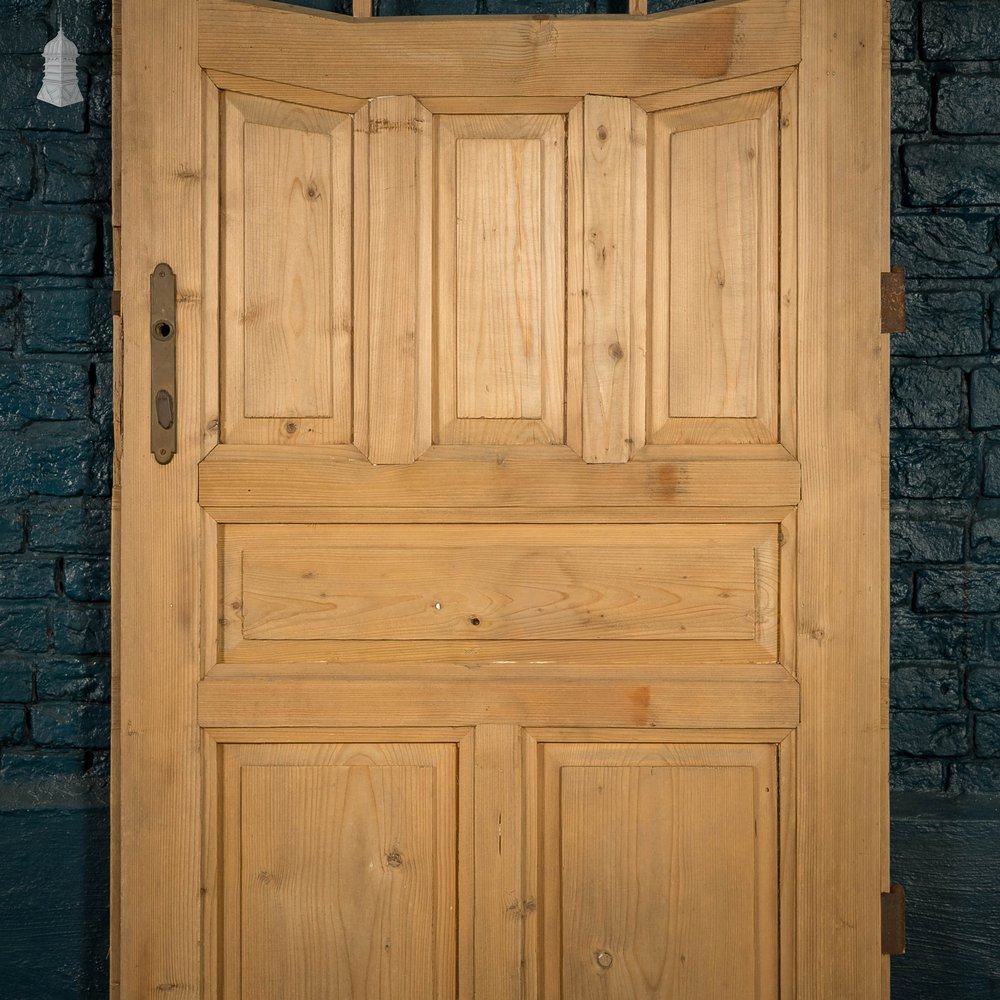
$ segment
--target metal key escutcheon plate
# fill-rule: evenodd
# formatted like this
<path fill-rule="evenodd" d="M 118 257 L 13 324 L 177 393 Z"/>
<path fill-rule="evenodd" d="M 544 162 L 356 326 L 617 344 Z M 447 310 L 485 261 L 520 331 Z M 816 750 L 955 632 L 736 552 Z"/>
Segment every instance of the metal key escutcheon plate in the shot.
<path fill-rule="evenodd" d="M 176 328 L 176 277 L 169 265 L 161 263 L 154 268 L 150 278 L 150 334 L 151 394 L 151 451 L 159 464 L 169 464 L 176 451 L 176 383 L 175 356 Z"/>

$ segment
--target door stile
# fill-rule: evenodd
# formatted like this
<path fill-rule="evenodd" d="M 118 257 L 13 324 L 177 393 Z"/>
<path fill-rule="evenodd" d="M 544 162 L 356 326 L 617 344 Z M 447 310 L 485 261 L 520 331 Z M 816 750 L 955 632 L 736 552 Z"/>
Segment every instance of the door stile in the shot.
<path fill-rule="evenodd" d="M 120 750 L 117 786 L 120 809 L 121 855 L 119 898 L 121 995 L 130 999 L 168 992 L 177 997 L 200 997 L 201 889 L 200 749 L 196 710 L 196 689 L 200 660 L 200 512 L 197 502 L 197 463 L 203 450 L 201 429 L 203 260 L 202 193 L 202 81 L 197 59 L 197 3 L 193 0 L 122 0 L 122 156 L 129 165 L 122 184 L 122 297 L 126 363 L 122 390 L 121 569 L 118 602 L 123 627 L 120 645 Z M 149 452 L 149 274 L 159 262 L 167 262 L 178 275 L 177 336 L 178 453 L 168 465 L 160 466 Z"/>
<path fill-rule="evenodd" d="M 803 723 L 799 734 L 798 889 L 798 997 L 802 1000 L 870 1000 L 883 972 L 879 936 L 883 792 L 881 604 L 883 527 L 881 504 L 884 399 L 872 398 L 882 384 L 883 346 L 878 310 L 886 199 L 883 183 L 884 149 L 881 108 L 883 25 L 881 5 L 870 0 L 802 0 L 803 49 L 800 79 L 799 220 L 802 236 L 799 261 L 800 347 L 798 383 L 799 453 L 803 475 L 798 531 L 801 560 L 798 570 L 798 659 Z"/>

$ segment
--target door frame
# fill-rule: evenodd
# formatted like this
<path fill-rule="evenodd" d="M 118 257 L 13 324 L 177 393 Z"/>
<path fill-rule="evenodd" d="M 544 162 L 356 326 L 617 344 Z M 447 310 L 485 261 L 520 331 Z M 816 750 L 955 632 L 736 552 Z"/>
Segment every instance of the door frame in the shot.
<path fill-rule="evenodd" d="M 215 279 L 206 265 L 217 237 L 200 186 L 213 138 L 208 86 L 199 62 L 199 7 L 214 17 L 267 11 L 268 5 L 233 0 L 115 0 L 113 236 L 122 307 L 115 334 L 116 446 L 113 502 L 112 997 L 137 997 L 168 988 L 190 998 L 202 995 L 202 765 L 196 685 L 200 669 L 202 637 L 211 633 L 193 570 L 207 558 L 208 516 L 198 504 L 198 464 L 217 443 L 218 415 L 210 410 L 212 371 L 202 370 L 203 340 L 213 328 Z M 804 471 L 798 517 L 797 658 L 802 722 L 796 740 L 795 805 L 796 897 L 794 901 L 795 983 L 783 983 L 782 993 L 817 1000 L 869 1000 L 876 979 L 888 996 L 888 959 L 880 954 L 880 891 L 888 888 L 887 594 L 888 560 L 886 499 L 888 346 L 879 324 L 879 274 L 888 268 L 888 0 L 800 0 L 802 27 L 799 74 L 798 275 L 798 457 Z M 178 274 L 178 454 L 168 466 L 158 465 L 149 452 L 148 347 L 149 271 L 163 260 Z M 395 18 L 392 31 L 420 42 L 453 18 L 417 18 L 409 25 Z M 570 19 L 504 18 L 542 36 Z M 743 9 L 761 0 L 724 0 L 700 8 L 705 16 Z M 386 30 L 385 24 L 343 19 L 345 34 Z M 651 23 L 692 14 L 682 11 L 636 21 Z M 142 925 L 168 927 L 169 934 L 141 934 Z M 466 17 L 470 39 L 486 22 Z"/>

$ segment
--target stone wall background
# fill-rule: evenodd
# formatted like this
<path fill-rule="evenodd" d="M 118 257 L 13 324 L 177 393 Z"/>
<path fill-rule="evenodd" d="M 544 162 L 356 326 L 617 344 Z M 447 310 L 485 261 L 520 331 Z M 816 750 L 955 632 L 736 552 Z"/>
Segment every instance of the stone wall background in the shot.
<path fill-rule="evenodd" d="M 0 985 L 5 1000 L 55 1000 L 106 997 L 109 683 L 110 258 L 110 0 L 62 0 L 63 27 L 79 47 L 84 104 L 61 110 L 37 102 L 42 48 L 55 29 L 56 5 L 48 0 L 0 0 Z M 903 1000 L 1000 998 L 1000 635 L 1000 2 L 993 0 L 894 0 L 892 13 L 893 109 L 893 258 L 910 272 L 909 331 L 893 340 L 892 419 L 892 707 L 893 873 L 909 887 L 911 953 L 894 963 L 894 996 Z M 627 0 L 376 0 L 379 14 L 622 12 Z M 350 0 L 301 0 L 308 6 L 347 11 Z M 651 11 L 683 6 L 689 0 L 657 0 Z"/>

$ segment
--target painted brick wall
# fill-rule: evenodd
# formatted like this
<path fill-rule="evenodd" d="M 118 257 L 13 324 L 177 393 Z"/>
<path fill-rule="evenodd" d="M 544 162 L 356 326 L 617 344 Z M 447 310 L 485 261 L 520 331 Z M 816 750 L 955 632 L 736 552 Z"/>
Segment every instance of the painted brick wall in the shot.
<path fill-rule="evenodd" d="M 40 84 L 41 49 L 53 32 L 55 5 L 42 0 L 0 0 L 0 929 L 0 994 L 7 1000 L 106 997 L 109 692 L 109 497 L 111 377 L 109 204 L 110 116 L 109 3 L 105 0 L 62 0 L 64 28 L 80 48 L 84 104 L 60 110 L 34 100 Z"/>
<path fill-rule="evenodd" d="M 893 260 L 907 267 L 910 288 L 908 333 L 893 338 L 892 411 L 892 595 L 891 734 L 893 875 L 908 887 L 910 949 L 893 967 L 894 998 L 983 1000 L 1000 997 L 1000 850 L 1000 523 L 1000 250 L 997 227 L 1000 210 L 1000 2 L 992 0 L 892 0 Z"/>
<path fill-rule="evenodd" d="M 893 603 L 892 736 L 894 788 L 1000 793 L 1000 526 L 1000 253 L 996 239 L 1000 200 L 1000 4 L 990 0 L 898 0 L 893 18 L 893 258 L 907 268 L 910 280 L 908 333 L 895 338 L 892 389 Z"/>
<path fill-rule="evenodd" d="M 80 46 L 84 105 L 59 110 L 36 102 L 43 44 L 54 31 L 55 5 L 47 0 L 0 0 L 0 928 L 0 994 L 7 1000 L 52 1000 L 106 996 L 108 661 L 108 504 L 110 455 L 109 0 L 62 0 L 65 31 Z M 896 1000 L 1000 998 L 1000 902 L 1000 575 L 1000 7 L 998 0 L 895 0 L 893 11 L 893 255 L 911 274 L 910 332 L 894 340 L 892 493 L 893 597 L 892 748 L 894 875 L 909 884 L 911 901 L 911 953 L 894 966 Z M 622 11 L 627 0 L 376 0 L 378 14 Z M 300 0 L 307 5 L 344 11 L 338 0 Z M 657 0 L 650 10 L 682 6 L 690 0 Z"/>

